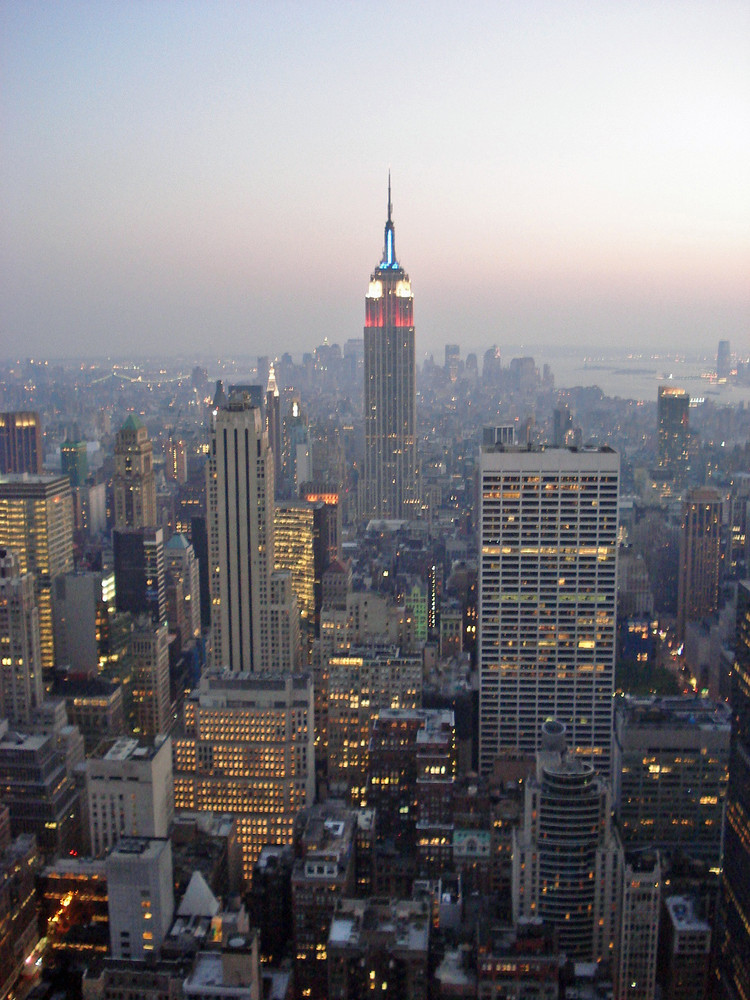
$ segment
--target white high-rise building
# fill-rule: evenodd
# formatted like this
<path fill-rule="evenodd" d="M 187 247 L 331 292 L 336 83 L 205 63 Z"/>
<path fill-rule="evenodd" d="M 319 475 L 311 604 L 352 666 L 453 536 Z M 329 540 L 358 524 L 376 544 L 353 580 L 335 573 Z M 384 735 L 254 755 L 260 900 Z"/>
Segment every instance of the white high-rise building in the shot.
<path fill-rule="evenodd" d="M 245 393 L 235 392 L 226 404 L 216 409 L 207 473 L 207 513 L 212 624 L 216 665 L 236 673 L 260 674 L 279 671 L 278 658 L 271 646 L 278 642 L 271 628 L 272 576 L 274 569 L 274 461 L 260 411 Z M 291 624 L 296 615 L 296 602 L 290 592 L 290 603 L 287 616 Z M 292 671 L 296 666 L 297 659 L 282 666 Z M 295 644 L 290 638 L 289 649 Z"/>
<path fill-rule="evenodd" d="M 7 717 L 12 726 L 28 726 L 35 717 L 43 699 L 39 620 L 33 574 L 22 572 L 18 555 L 13 550 L 0 548 L 0 718 Z"/>
<path fill-rule="evenodd" d="M 174 913 L 174 891 L 171 843 L 169 839 L 145 838 L 123 838 L 106 858 L 109 924 L 111 955 L 117 959 L 145 960 L 152 955 L 158 955 L 161 944 L 170 927 Z"/>
<path fill-rule="evenodd" d="M 571 752 L 587 757 L 604 774 L 610 769 L 615 645 L 616 559 L 618 512 L 619 456 L 609 448 L 529 448 L 499 444 L 482 447 L 480 458 L 479 522 L 480 526 L 480 771 L 488 773 L 499 751 L 536 752 L 542 723 L 551 716 L 566 724 Z"/>
<path fill-rule="evenodd" d="M 89 823 L 90 848 L 94 856 L 103 856 L 123 837 L 167 837 L 174 814 L 174 793 L 172 773 L 172 744 L 169 738 L 153 744 L 144 744 L 129 736 L 105 740 L 85 762 L 87 808 Z"/>
<path fill-rule="evenodd" d="M 656 989 L 657 952 L 661 901 L 661 866 L 658 851 L 653 853 L 637 853 L 626 859 L 623 870 L 622 885 L 622 896 L 619 909 L 620 924 L 616 937 L 614 951 L 614 991 L 616 1000 L 654 1000 Z"/>

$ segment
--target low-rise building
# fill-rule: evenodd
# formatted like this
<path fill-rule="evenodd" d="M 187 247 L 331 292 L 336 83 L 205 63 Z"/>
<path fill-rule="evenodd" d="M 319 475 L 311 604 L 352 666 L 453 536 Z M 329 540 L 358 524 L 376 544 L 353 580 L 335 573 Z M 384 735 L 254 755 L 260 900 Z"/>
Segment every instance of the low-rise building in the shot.
<path fill-rule="evenodd" d="M 329 801 L 301 814 L 298 820 L 299 836 L 295 838 L 298 844 L 299 855 L 294 864 L 292 875 L 292 905 L 295 957 L 295 979 L 300 995 L 316 1000 L 324 1000 L 327 996 L 327 978 L 326 953 L 329 930 L 336 900 L 353 895 L 355 888 L 355 846 L 356 812 L 335 801 Z"/>
<path fill-rule="evenodd" d="M 351 997 L 371 995 L 392 997 L 396 1000 L 426 1000 L 428 993 L 428 963 L 430 932 L 430 910 L 427 901 L 393 900 L 374 898 L 366 900 L 343 899 L 336 902 L 327 942 L 328 964 L 328 1000 L 347 1000 Z"/>

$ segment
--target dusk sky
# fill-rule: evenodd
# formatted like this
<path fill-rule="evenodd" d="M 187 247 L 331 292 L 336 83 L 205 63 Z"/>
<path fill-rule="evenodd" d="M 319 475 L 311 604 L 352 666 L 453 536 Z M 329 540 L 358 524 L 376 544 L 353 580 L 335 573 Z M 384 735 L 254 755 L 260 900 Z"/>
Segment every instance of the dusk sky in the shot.
<path fill-rule="evenodd" d="M 750 6 L 747 2 L 516 0 L 505 2 L 150 2 L 40 3 L 0 1 L 0 182 L 2 195 L 0 357 L 169 354 L 200 355 L 299 353 L 322 342 L 361 337 L 368 277 L 381 256 L 388 167 L 392 170 L 397 255 L 413 280 L 418 359 L 456 341 L 464 351 L 544 347 L 714 350 L 720 337 L 750 355 Z"/>

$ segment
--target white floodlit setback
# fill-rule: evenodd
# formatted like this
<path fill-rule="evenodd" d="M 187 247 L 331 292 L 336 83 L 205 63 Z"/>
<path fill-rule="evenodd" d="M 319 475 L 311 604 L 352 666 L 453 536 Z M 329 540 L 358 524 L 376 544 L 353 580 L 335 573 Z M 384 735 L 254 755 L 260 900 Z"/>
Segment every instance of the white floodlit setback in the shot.
<path fill-rule="evenodd" d="M 500 750 L 536 752 L 542 723 L 551 716 L 566 724 L 571 751 L 588 758 L 603 774 L 610 768 L 615 642 L 616 560 L 618 513 L 619 456 L 609 448 L 525 448 L 499 445 L 482 448 L 480 456 L 480 770 L 487 774 Z"/>

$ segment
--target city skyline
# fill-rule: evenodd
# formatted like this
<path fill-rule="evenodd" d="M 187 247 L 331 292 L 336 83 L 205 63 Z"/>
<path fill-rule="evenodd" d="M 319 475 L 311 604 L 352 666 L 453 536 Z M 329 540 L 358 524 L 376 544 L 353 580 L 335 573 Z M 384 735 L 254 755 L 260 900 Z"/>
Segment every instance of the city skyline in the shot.
<path fill-rule="evenodd" d="M 750 305 L 745 278 L 750 257 L 750 199 L 745 181 L 750 160 L 748 44 L 750 13 L 739 4 L 556 5 L 540 1 L 533 4 L 471 5 L 467 9 L 411 3 L 374 10 L 356 5 L 230 5 L 0 4 L 5 74 L 3 192 L 6 205 L 2 265 L 5 308 L 0 355 L 77 356 L 126 348 L 132 353 L 198 352 L 210 341 L 219 353 L 266 354 L 269 338 L 295 352 L 324 338 L 341 343 L 361 332 L 361 274 L 371 266 L 371 232 L 381 224 L 383 180 L 392 165 L 400 233 L 417 286 L 417 358 L 455 341 L 474 351 L 483 343 L 544 344 L 676 349 L 725 338 L 745 352 Z M 335 307 L 321 291 L 321 273 L 337 275 Z"/>

